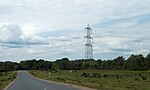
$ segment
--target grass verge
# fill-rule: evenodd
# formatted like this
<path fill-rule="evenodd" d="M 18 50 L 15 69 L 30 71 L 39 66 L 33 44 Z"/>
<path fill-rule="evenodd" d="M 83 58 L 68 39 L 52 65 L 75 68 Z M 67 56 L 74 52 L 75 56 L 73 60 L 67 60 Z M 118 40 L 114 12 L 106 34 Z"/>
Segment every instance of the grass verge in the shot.
<path fill-rule="evenodd" d="M 31 74 L 39 78 L 55 81 L 67 83 L 83 86 L 92 88 L 100 90 L 149 90 L 150 86 L 150 71 L 132 71 L 114 70 L 82 70 L 72 71 L 68 70 L 52 71 L 39 71 L 33 70 L 31 71 L 27 71 Z"/>
<path fill-rule="evenodd" d="M 8 84 L 16 78 L 17 72 L 13 71 L 9 71 L 11 72 L 0 72 L 0 90 L 4 89 Z"/>

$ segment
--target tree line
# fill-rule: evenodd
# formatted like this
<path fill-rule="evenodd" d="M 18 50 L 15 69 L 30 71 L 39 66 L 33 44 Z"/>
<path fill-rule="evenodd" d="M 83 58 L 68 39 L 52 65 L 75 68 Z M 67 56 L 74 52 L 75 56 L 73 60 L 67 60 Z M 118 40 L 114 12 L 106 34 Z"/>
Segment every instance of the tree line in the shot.
<path fill-rule="evenodd" d="M 34 59 L 32 60 L 27 60 L 19 62 L 19 63 L 7 61 L 5 62 L 0 62 L 0 72 L 8 71 L 21 70 L 84 70 L 88 69 L 95 70 L 150 70 L 150 52 L 145 58 L 142 54 L 136 55 L 132 54 L 127 60 L 122 56 L 120 56 L 112 60 L 105 60 L 97 59 L 99 60 L 89 59 L 84 59 L 74 60 L 70 60 L 67 58 L 57 59 L 59 60 L 53 61 L 45 61 L 41 59 L 39 60 Z"/>

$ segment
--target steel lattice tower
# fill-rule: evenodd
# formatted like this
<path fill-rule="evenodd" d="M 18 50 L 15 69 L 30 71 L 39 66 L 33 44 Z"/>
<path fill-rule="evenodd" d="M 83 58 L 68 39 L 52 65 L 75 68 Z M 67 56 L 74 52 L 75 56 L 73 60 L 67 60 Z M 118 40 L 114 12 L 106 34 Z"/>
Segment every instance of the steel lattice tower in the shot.
<path fill-rule="evenodd" d="M 89 24 L 84 28 L 86 29 L 85 32 L 85 37 L 84 35 L 85 43 L 85 59 L 93 59 L 93 44 L 92 46 L 93 43 L 92 30 L 89 25 Z"/>

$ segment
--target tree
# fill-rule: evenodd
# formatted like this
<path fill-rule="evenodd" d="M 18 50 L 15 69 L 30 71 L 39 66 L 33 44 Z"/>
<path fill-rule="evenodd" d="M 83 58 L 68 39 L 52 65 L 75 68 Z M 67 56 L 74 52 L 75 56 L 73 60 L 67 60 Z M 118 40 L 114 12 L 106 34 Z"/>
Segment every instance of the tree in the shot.
<path fill-rule="evenodd" d="M 67 58 L 62 58 L 60 64 L 60 69 L 65 70 L 69 69 L 68 68 L 69 63 L 69 59 Z"/>
<path fill-rule="evenodd" d="M 149 69 L 150 69 L 150 53 L 146 56 L 145 60 L 146 68 Z"/>
<path fill-rule="evenodd" d="M 134 55 L 132 54 L 127 60 L 124 64 L 124 68 L 126 69 L 133 70 L 145 70 L 145 63 L 144 56 L 140 54 L 138 55 Z"/>
<path fill-rule="evenodd" d="M 116 58 L 112 61 L 111 67 L 112 66 L 111 68 L 116 70 L 120 70 L 123 69 L 124 60 L 126 60 L 122 57 L 124 56 L 120 56 Z"/>
<path fill-rule="evenodd" d="M 122 56 L 120 56 L 112 60 L 102 60 L 100 59 L 96 60 L 92 59 L 86 60 L 85 59 L 73 60 L 69 61 L 69 59 L 67 58 L 58 59 L 58 60 L 52 62 L 43 60 L 44 59 L 36 60 L 37 59 L 21 61 L 20 63 L 12 62 L 8 61 L 4 62 L 0 62 L 0 72 L 10 71 L 17 70 L 58 70 L 56 69 L 65 70 L 83 70 L 87 69 L 98 70 L 123 70 L 121 69 L 128 70 L 146 70 L 150 69 L 150 52 L 146 57 L 146 59 L 142 54 L 136 55 L 132 54 L 127 60 Z"/>

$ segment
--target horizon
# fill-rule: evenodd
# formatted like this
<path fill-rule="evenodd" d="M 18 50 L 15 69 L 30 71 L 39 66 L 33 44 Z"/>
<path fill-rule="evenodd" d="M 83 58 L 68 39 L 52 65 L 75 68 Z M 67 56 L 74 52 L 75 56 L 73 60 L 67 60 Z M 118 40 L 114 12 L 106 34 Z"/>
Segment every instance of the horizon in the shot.
<path fill-rule="evenodd" d="M 110 61 L 117 59 L 119 57 L 123 57 L 125 59 L 123 60 L 128 60 L 128 58 L 130 58 L 131 55 L 142 55 L 142 54 L 132 54 L 128 57 L 126 58 L 123 56 L 118 56 L 112 59 L 103 59 L 99 58 L 95 59 L 87 59 L 83 58 L 77 59 L 72 59 L 65 57 L 59 58 L 54 60 L 42 59 L 43 58 L 35 59 L 35 58 L 27 60 L 28 59 L 24 60 L 14 61 L 9 60 L 1 61 L 0 62 L 9 62 L 20 63 L 22 61 L 29 61 L 36 60 L 37 61 L 42 60 L 47 61 L 54 62 L 58 60 L 63 60 L 61 59 L 66 58 L 70 61 L 83 60 L 93 60 L 97 61 L 95 60 L 107 61 L 112 60 Z M 146 58 L 150 53 L 149 53 L 145 56 L 143 55 L 143 57 Z"/>
<path fill-rule="evenodd" d="M 24 0 L 26 1 L 18 0 L 7 0 L 3 1 L 0 1 L 0 61 L 7 61 L 20 62 L 21 60 L 40 59 L 48 60 L 53 61 L 66 57 L 72 60 L 84 58 L 85 51 L 84 40 L 85 28 L 88 23 L 93 31 L 94 42 L 93 47 L 94 59 L 111 60 L 119 56 L 123 56 L 124 58 L 128 58 L 132 54 L 141 54 L 145 57 L 150 51 L 150 29 L 150 1 L 148 0 L 140 1 L 142 0 L 133 0 L 129 1 L 121 0 L 110 0 L 109 2 L 105 0 L 94 0 L 96 1 L 88 0 L 83 0 L 85 1 L 77 0 L 73 1 L 69 0 L 56 0 L 52 1 L 48 0 Z"/>

